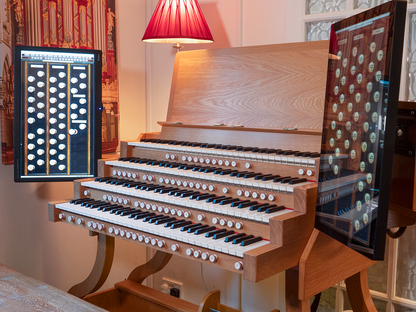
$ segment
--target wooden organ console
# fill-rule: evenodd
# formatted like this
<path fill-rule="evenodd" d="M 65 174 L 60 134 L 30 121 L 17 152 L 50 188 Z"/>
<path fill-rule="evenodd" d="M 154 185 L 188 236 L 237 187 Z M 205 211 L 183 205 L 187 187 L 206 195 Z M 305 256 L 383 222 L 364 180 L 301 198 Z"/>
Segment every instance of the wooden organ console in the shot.
<path fill-rule="evenodd" d="M 94 269 L 85 281 L 73 287 L 69 292 L 111 311 L 128 310 L 129 304 L 138 304 L 145 311 L 187 311 L 205 311 L 221 307 L 221 311 L 235 311 L 220 305 L 218 292 L 209 293 L 199 307 L 172 297 L 168 298 L 139 284 L 149 275 L 161 270 L 173 255 L 208 264 L 243 275 L 244 279 L 257 282 L 286 270 L 286 311 L 309 311 L 310 297 L 345 279 L 354 311 L 376 311 L 368 299 L 369 294 L 365 272 L 373 262 L 313 228 L 320 160 L 319 156 L 328 53 L 328 42 L 311 42 L 178 53 L 176 57 L 167 120 L 161 123 L 160 133 L 143 133 L 134 142 L 121 142 L 120 159 L 102 160 L 99 164 L 99 178 L 75 181 L 74 200 L 49 204 L 49 221 L 71 224 L 98 234 L 98 252 Z M 157 250 L 151 261 L 135 269 L 127 279 L 108 291 L 90 295 L 103 284 L 111 267 L 115 237 Z M 399 203 L 396 208 L 396 217 L 390 219 L 390 227 L 401 225 L 402 211 L 407 210 L 409 224 L 416 223 L 413 214 Z"/>

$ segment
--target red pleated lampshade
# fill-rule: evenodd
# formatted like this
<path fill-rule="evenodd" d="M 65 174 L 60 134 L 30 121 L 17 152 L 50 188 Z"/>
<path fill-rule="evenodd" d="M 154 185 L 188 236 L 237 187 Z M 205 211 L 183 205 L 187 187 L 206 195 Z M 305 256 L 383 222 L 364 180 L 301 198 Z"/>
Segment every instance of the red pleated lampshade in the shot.
<path fill-rule="evenodd" d="M 199 5 L 197 0 L 159 0 L 159 2 L 150 21 L 142 40 L 147 42 L 184 43 L 204 43 L 213 42 L 213 38 Z"/>

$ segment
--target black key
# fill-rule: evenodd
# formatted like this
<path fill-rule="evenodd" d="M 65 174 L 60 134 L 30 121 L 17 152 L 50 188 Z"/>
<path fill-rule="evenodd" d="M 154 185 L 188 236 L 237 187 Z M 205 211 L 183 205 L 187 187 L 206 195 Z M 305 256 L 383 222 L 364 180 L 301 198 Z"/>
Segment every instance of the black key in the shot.
<path fill-rule="evenodd" d="M 214 226 L 208 226 L 210 227 L 200 228 L 202 229 L 197 229 L 194 233 L 195 235 L 199 235 L 202 234 L 216 230 L 216 227 Z"/>
<path fill-rule="evenodd" d="M 225 205 L 236 202 L 240 202 L 240 199 L 238 198 L 233 198 L 226 200 L 222 200 L 220 203 L 220 205 Z"/>
<path fill-rule="evenodd" d="M 276 212 L 282 210 L 286 209 L 285 208 L 285 206 L 277 206 L 279 207 L 268 209 L 264 212 L 267 213 L 271 213 Z"/>
<path fill-rule="evenodd" d="M 222 175 L 228 175 L 232 173 L 238 173 L 238 170 L 226 169 L 228 170 L 224 170 L 219 174 Z"/>
<path fill-rule="evenodd" d="M 228 150 L 234 150 L 238 147 L 234 145 L 230 145 L 225 149 Z"/>
<path fill-rule="evenodd" d="M 153 165 L 151 166 L 160 165 L 161 163 L 165 163 L 165 161 L 154 161 L 152 162 L 148 162 L 147 165 Z"/>
<path fill-rule="evenodd" d="M 110 177 L 104 177 L 100 178 L 96 178 L 95 181 L 96 182 L 105 182 L 106 180 L 112 178 Z"/>
<path fill-rule="evenodd" d="M 293 155 L 299 152 L 300 151 L 296 151 L 288 150 L 289 151 L 284 151 L 283 155 L 288 156 L 289 155 Z"/>
<path fill-rule="evenodd" d="M 235 232 L 231 230 L 229 231 L 224 232 L 217 234 L 216 233 L 213 237 L 213 239 L 219 239 L 225 237 L 227 237 L 234 234 Z"/>
<path fill-rule="evenodd" d="M 185 193 L 181 194 L 181 196 L 179 197 L 184 198 L 189 197 L 193 195 L 198 195 L 201 193 L 199 192 L 193 191 L 195 192 Z"/>
<path fill-rule="evenodd" d="M 216 168 L 211 168 L 209 169 L 205 169 L 204 173 L 207 173 L 214 172 L 218 169 Z"/>
<path fill-rule="evenodd" d="M 165 167 L 176 168 L 182 165 L 183 165 L 185 164 L 178 163 L 174 163 L 172 164 L 168 165 L 170 164 L 165 165 Z"/>
<path fill-rule="evenodd" d="M 79 205 L 83 203 L 84 202 L 93 202 L 94 200 L 95 199 L 87 198 L 84 198 L 80 199 L 74 199 L 69 202 L 76 205 Z"/>
<path fill-rule="evenodd" d="M 215 149 L 221 149 L 222 145 L 223 144 L 216 144 L 215 147 Z"/>
<path fill-rule="evenodd" d="M 213 148 L 217 145 L 215 144 L 208 144 L 204 147 L 207 148 Z"/>
<path fill-rule="evenodd" d="M 121 208 L 117 208 L 110 210 L 110 214 L 117 214 L 118 211 L 118 214 L 124 211 L 131 210 L 131 208 L 129 207 L 125 207 Z"/>
<path fill-rule="evenodd" d="M 303 152 L 302 155 L 302 157 L 311 157 L 309 156 L 313 154 L 310 152 Z"/>
<path fill-rule="evenodd" d="M 254 235 L 248 235 L 246 236 L 234 239 L 232 243 L 233 244 L 239 244 L 246 240 L 253 238 L 254 238 Z"/>
<path fill-rule="evenodd" d="M 257 209 L 258 212 L 263 212 L 267 210 L 268 209 L 274 208 L 278 206 L 275 204 L 271 205 L 269 205 L 263 206 Z"/>
<path fill-rule="evenodd" d="M 159 219 L 167 217 L 164 215 L 156 215 L 156 214 L 153 216 L 148 216 L 144 218 L 143 217 L 143 222 L 149 222 L 151 220 L 155 220 L 152 222 L 154 222 Z"/>
<path fill-rule="evenodd" d="M 171 225 L 171 229 L 176 229 L 174 228 L 182 227 L 187 225 L 192 224 L 192 221 L 186 221 L 179 223 L 175 223 Z"/>
<path fill-rule="evenodd" d="M 243 177 L 247 174 L 250 174 L 254 172 L 242 171 L 244 172 L 241 172 L 237 173 L 236 177 L 238 178 Z"/>
<path fill-rule="evenodd" d="M 123 206 L 121 205 L 117 205 L 113 206 L 104 207 L 100 210 L 103 212 L 108 212 L 112 210 L 112 209 L 123 208 Z"/>
<path fill-rule="evenodd" d="M 218 196 L 210 198 L 209 198 L 205 201 L 209 203 L 210 202 L 212 202 L 217 199 L 221 200 L 222 199 L 226 198 L 226 196 L 219 196 L 217 197 Z"/>
<path fill-rule="evenodd" d="M 186 225 L 181 228 L 181 231 L 185 231 L 184 232 L 193 227 L 197 227 L 203 224 L 199 223 L 195 223 L 197 224 L 190 224 Z"/>
<path fill-rule="evenodd" d="M 283 177 L 279 177 L 274 179 L 273 182 L 280 182 L 285 179 L 292 178 L 290 176 L 287 176 Z"/>
<path fill-rule="evenodd" d="M 265 154 L 272 154 L 278 152 L 276 151 L 280 151 L 280 149 L 267 149 L 265 152 Z"/>
<path fill-rule="evenodd" d="M 131 209 L 128 211 L 124 211 L 119 213 L 120 216 L 127 216 L 132 214 L 133 213 L 139 212 L 140 210 L 135 209 Z"/>
<path fill-rule="evenodd" d="M 227 148 L 231 145 L 222 145 L 220 149 L 223 150 L 229 149 Z"/>
<path fill-rule="evenodd" d="M 248 203 L 251 201 L 249 200 L 241 200 L 243 201 L 235 202 L 231 203 L 230 207 L 231 206 L 232 207 L 239 206 L 241 204 Z"/>
<path fill-rule="evenodd" d="M 170 191 L 169 190 L 168 195 L 172 195 L 170 196 L 174 195 L 179 192 L 186 192 L 190 190 L 173 190 L 175 191 Z"/>
<path fill-rule="evenodd" d="M 288 183 L 291 184 L 293 184 L 291 185 L 305 182 L 307 182 L 307 179 L 305 178 L 301 178 L 299 179 L 292 180 Z"/>
<path fill-rule="evenodd" d="M 245 176 L 243 175 L 250 172 L 247 171 L 239 172 L 237 171 L 238 172 L 233 172 L 229 175 L 232 176 L 238 177 Z"/>
<path fill-rule="evenodd" d="M 198 201 L 201 200 L 205 200 L 210 198 L 214 198 L 217 196 L 214 194 L 210 194 L 208 195 L 203 196 L 199 196 L 195 199 Z"/>
<path fill-rule="evenodd" d="M 97 204 L 101 202 L 102 203 L 104 203 L 100 201 L 100 202 L 99 202 L 95 200 L 91 201 L 85 201 L 81 203 L 81 206 L 84 207 L 84 206 L 87 207 L 91 204 L 91 205 L 93 204 Z"/>
<path fill-rule="evenodd" d="M 99 208 L 101 206 L 109 204 L 110 203 L 104 202 L 100 203 L 91 203 L 87 206 L 91 209 Z"/>
<path fill-rule="evenodd" d="M 250 200 L 242 202 L 241 201 L 238 205 L 238 208 L 244 208 L 249 207 L 253 205 L 257 205 L 259 203 L 252 201 L 248 201 Z"/>
<path fill-rule="evenodd" d="M 279 175 L 271 175 L 269 176 L 264 177 L 263 176 L 262 181 L 274 180 L 272 179 L 278 178 L 281 176 Z"/>
<path fill-rule="evenodd" d="M 95 208 L 97 208 L 98 212 L 99 211 L 106 207 L 112 206 L 114 204 L 108 203 L 107 204 L 103 204 L 98 206 L 98 207 L 94 207 Z M 94 208 L 92 207 L 89 207 L 92 209 Z"/>
<path fill-rule="evenodd" d="M 254 149 L 258 149 L 258 147 L 243 147 L 242 152 L 250 152 Z"/>
<path fill-rule="evenodd" d="M 245 174 L 244 177 L 245 178 L 250 178 L 254 177 L 258 175 L 261 175 L 261 173 L 247 173 L 249 174 Z"/>
<path fill-rule="evenodd" d="M 265 177 L 273 175 L 271 174 L 266 174 L 262 175 L 258 175 L 253 178 L 256 180 L 261 180 Z"/>
<path fill-rule="evenodd" d="M 145 183 L 141 183 L 139 184 L 134 188 L 136 189 L 140 189 L 144 186 L 148 184 Z"/>
<path fill-rule="evenodd" d="M 160 188 L 160 186 L 158 185 L 151 185 L 153 186 L 148 186 L 144 189 L 147 191 L 153 191 L 158 188 Z"/>
<path fill-rule="evenodd" d="M 220 234 L 228 231 L 226 230 L 228 229 L 220 229 L 213 231 L 206 234 L 205 237 L 213 237 L 215 235 Z"/>
<path fill-rule="evenodd" d="M 181 220 L 175 220 L 167 222 L 164 226 L 167 227 L 171 227 L 173 224 L 185 222 L 185 220 L 183 219 L 179 219 Z"/>
<path fill-rule="evenodd" d="M 206 195 L 209 195 L 209 193 L 204 193 L 202 194 L 198 192 L 198 194 L 191 195 L 189 199 L 196 199 L 198 197 Z"/>
<path fill-rule="evenodd" d="M 187 146 L 187 145 L 189 142 L 190 141 L 185 141 L 181 143 L 181 146 Z"/>
<path fill-rule="evenodd" d="M 260 204 L 254 205 L 249 208 L 249 210 L 254 211 L 252 210 L 257 210 L 262 207 L 265 206 L 270 205 L 266 203 L 262 203 Z"/>
<path fill-rule="evenodd" d="M 258 151 L 258 153 L 267 153 L 265 152 L 269 149 L 265 148 L 260 148 Z"/>
<path fill-rule="evenodd" d="M 155 213 L 147 212 L 148 213 L 139 214 L 134 217 L 135 220 L 139 220 L 144 218 L 147 217 L 155 216 L 156 215 Z"/>
<path fill-rule="evenodd" d="M 160 222 L 165 223 L 168 221 L 166 220 L 173 219 L 169 216 L 164 216 L 161 218 L 151 218 L 149 221 L 149 223 L 153 223 L 156 224 L 156 222 L 160 221 Z M 162 223 L 158 223 L 160 224 Z"/>
<path fill-rule="evenodd" d="M 241 246 L 247 246 L 254 243 L 261 241 L 262 241 L 262 237 L 258 236 L 260 237 L 256 237 L 245 240 L 241 242 Z"/>
<path fill-rule="evenodd" d="M 189 228 L 187 231 L 187 233 L 193 233 L 197 230 L 202 229 L 209 227 L 209 225 L 207 224 L 203 224 L 205 225 L 201 225 L 196 227 Z"/>
<path fill-rule="evenodd" d="M 195 142 L 189 142 L 185 145 L 188 146 L 193 146 L 193 144 L 197 143 Z"/>
<path fill-rule="evenodd" d="M 221 196 L 216 198 L 215 198 L 212 203 L 214 204 L 218 204 L 223 200 L 233 199 L 232 198 L 232 197 Z M 222 197 L 224 198 L 221 198 Z"/>
<path fill-rule="evenodd" d="M 169 191 L 168 188 L 166 188 L 159 191 L 160 194 L 168 193 L 172 191 L 172 192 L 177 191 L 180 189 L 178 188 L 171 188 Z"/>
<path fill-rule="evenodd" d="M 235 239 L 237 239 L 241 237 L 245 237 L 246 235 L 246 233 L 238 233 L 240 234 L 235 234 L 228 237 L 226 237 L 224 241 L 227 242 L 231 242 Z"/>
<path fill-rule="evenodd" d="M 308 157 L 313 158 L 320 157 L 320 153 L 313 153 Z"/>
<path fill-rule="evenodd" d="M 253 153 L 257 153 L 259 150 L 259 148 L 255 147 L 257 148 L 254 148 L 250 151 Z"/>
<path fill-rule="evenodd" d="M 177 197 L 179 196 L 180 198 L 182 194 L 186 194 L 190 193 L 192 194 L 195 192 L 191 190 L 186 190 L 188 191 L 180 191 L 175 193 L 174 196 Z"/>
<path fill-rule="evenodd" d="M 290 177 L 288 178 L 283 179 L 282 178 L 281 183 L 288 183 L 292 180 L 300 179 L 297 177 L 293 177 L 295 178 Z"/>
<path fill-rule="evenodd" d="M 117 160 L 120 161 L 129 161 L 135 157 L 121 157 Z"/>

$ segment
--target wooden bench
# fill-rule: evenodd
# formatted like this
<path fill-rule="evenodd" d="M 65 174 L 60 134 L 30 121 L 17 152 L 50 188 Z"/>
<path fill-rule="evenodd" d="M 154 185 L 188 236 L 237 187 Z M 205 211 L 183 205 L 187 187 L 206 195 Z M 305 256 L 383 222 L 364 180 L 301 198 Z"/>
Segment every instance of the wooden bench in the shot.
<path fill-rule="evenodd" d="M 104 312 L 104 310 L 56 288 L 44 283 L 24 275 L 4 265 L 0 264 L 0 311 L 4 312 L 11 311 L 29 311 L 54 312 L 58 311 L 73 312 Z"/>

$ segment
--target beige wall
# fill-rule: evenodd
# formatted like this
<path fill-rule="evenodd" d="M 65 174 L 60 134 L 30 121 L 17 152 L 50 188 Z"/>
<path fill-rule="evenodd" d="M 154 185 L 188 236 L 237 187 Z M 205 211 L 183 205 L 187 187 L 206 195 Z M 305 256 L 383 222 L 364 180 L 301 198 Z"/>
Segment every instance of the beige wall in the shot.
<path fill-rule="evenodd" d="M 10 266 L 28 275 L 44 281 L 63 290 L 68 290 L 71 286 L 85 278 L 89 273 L 95 258 L 95 238 L 89 237 L 87 232 L 75 227 L 47 221 L 47 202 L 72 197 L 72 183 L 13 183 L 13 167 L 0 165 L 0 262 Z M 170 45 L 160 44 L 146 44 L 140 41 L 157 0 L 118 0 L 117 5 L 118 56 L 120 91 L 121 122 L 120 131 L 122 140 L 133 140 L 142 132 L 160 130 L 157 121 L 165 120 L 174 61 L 175 51 Z M 186 45 L 185 50 L 210 48 L 221 48 L 286 42 L 288 36 L 286 32 L 286 0 L 198 0 L 214 37 L 215 43 L 208 45 Z M 222 302 L 236 308 L 241 307 L 246 311 L 267 311 L 277 308 L 284 309 L 283 277 L 279 275 L 257 284 L 242 281 L 238 275 L 192 261 L 174 257 L 165 269 L 148 282 L 158 289 L 162 277 L 169 277 L 184 282 L 183 293 L 185 299 L 198 303 L 206 292 L 219 288 L 222 293 Z M 152 252 L 142 247 L 116 240 L 116 255 L 112 272 L 104 288 L 110 287 L 117 281 L 124 279 L 135 266 L 145 262 L 147 252 Z M 203 274 L 206 288 L 201 278 Z"/>

